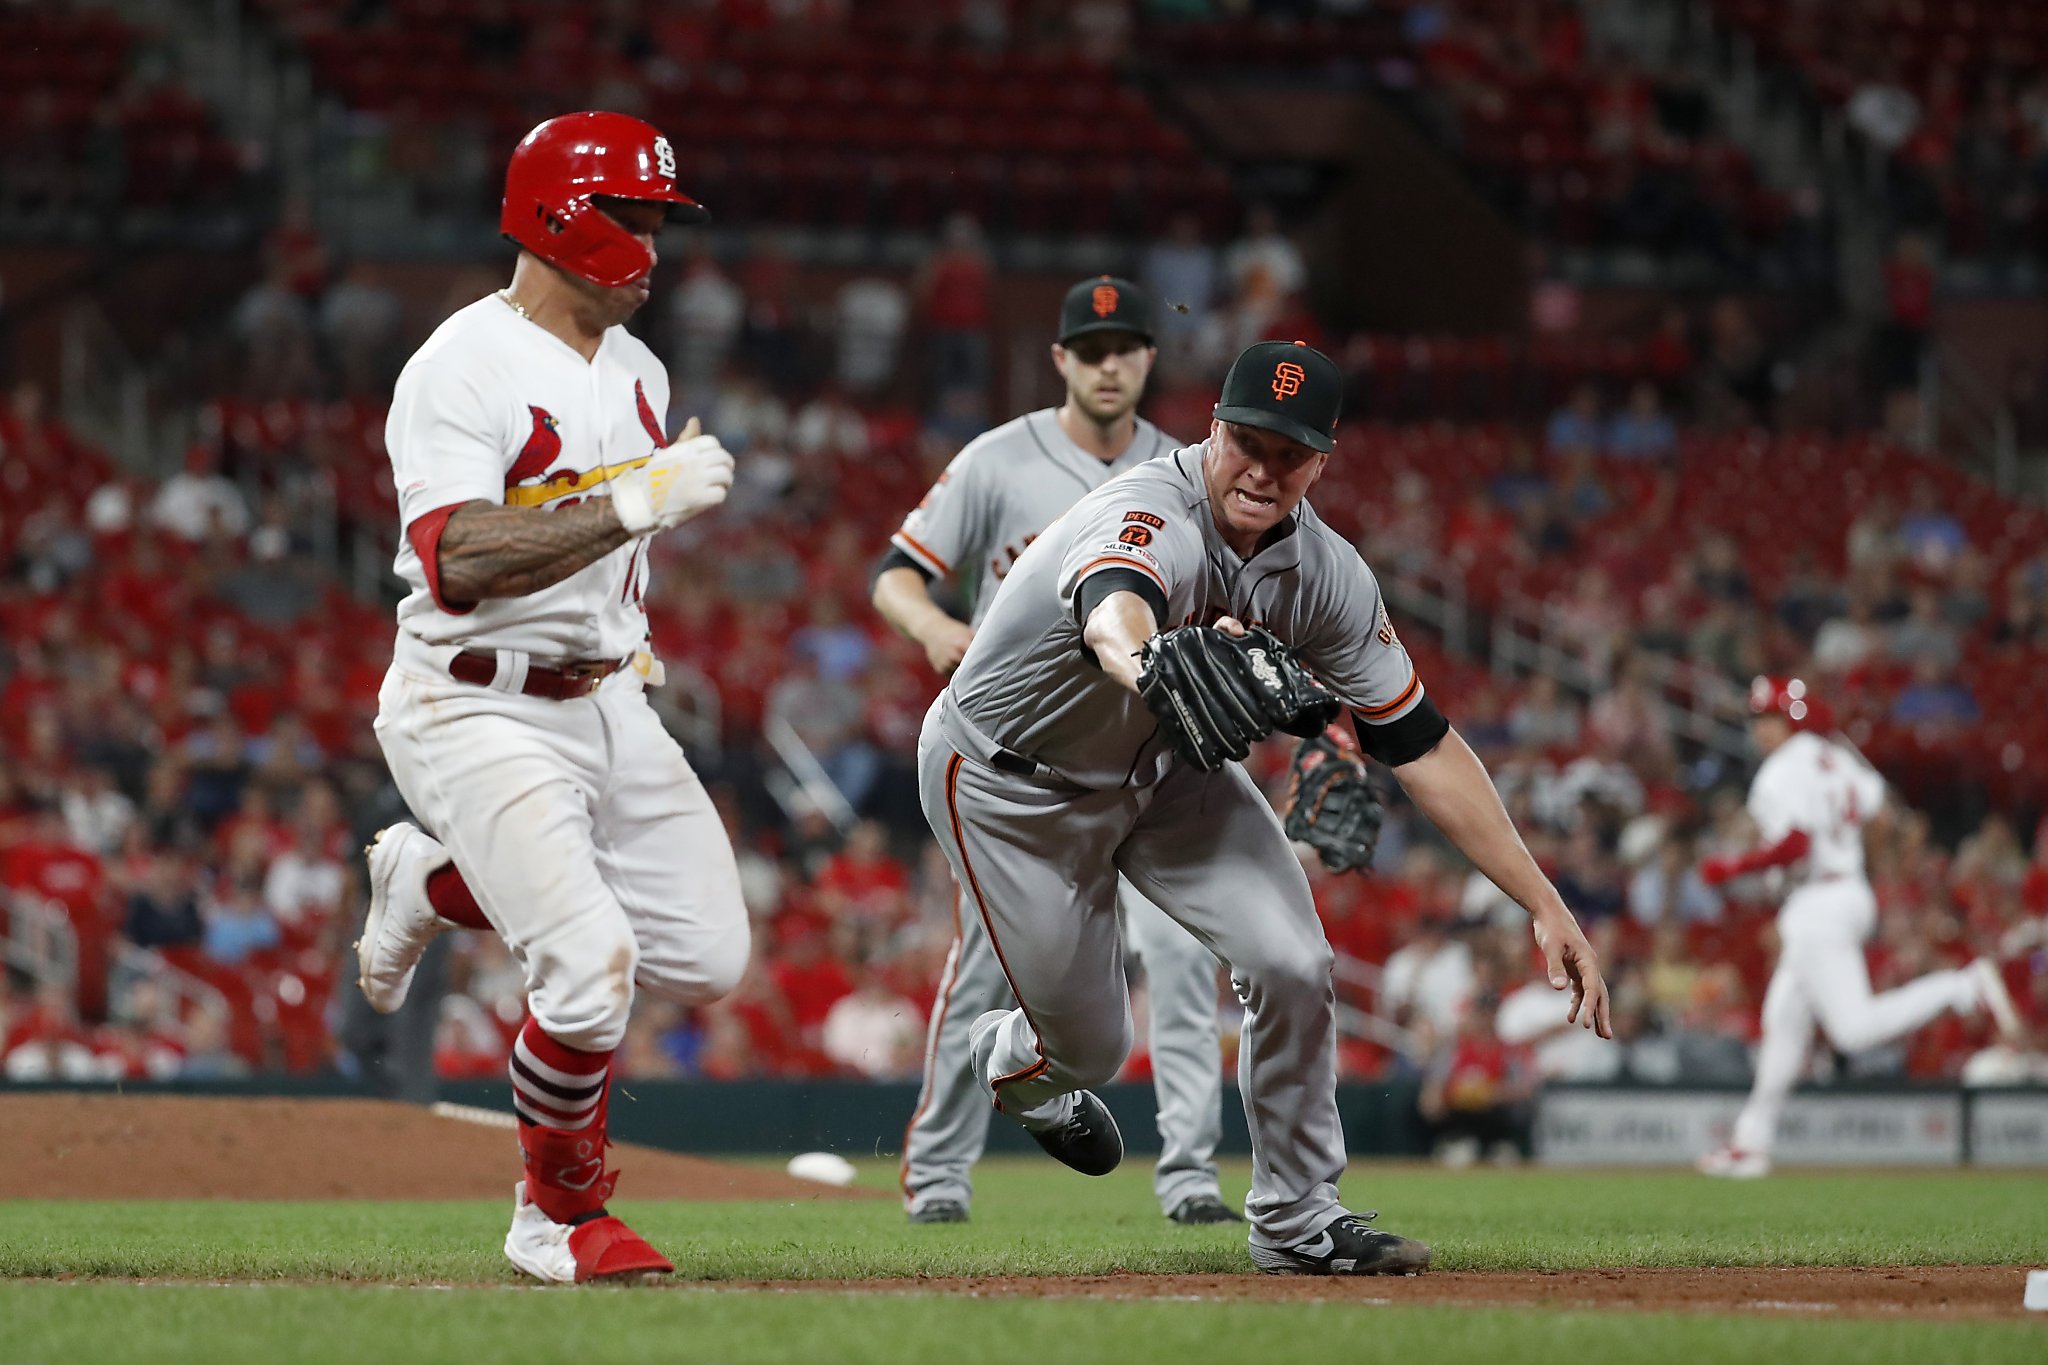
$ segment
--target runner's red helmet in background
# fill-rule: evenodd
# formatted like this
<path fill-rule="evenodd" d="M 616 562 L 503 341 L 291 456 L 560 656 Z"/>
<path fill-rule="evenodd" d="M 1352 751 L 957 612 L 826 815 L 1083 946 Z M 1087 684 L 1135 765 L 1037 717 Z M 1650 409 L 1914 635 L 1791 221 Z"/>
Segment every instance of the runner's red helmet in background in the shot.
<path fill-rule="evenodd" d="M 1784 716 L 1795 730 L 1826 730 L 1834 728 L 1831 710 L 1801 679 L 1758 676 L 1751 684 L 1749 706 L 1751 715 L 1777 714 Z"/>
<path fill-rule="evenodd" d="M 581 112 L 550 119 L 534 128 L 517 146 L 508 165 L 501 214 L 501 233 L 538 257 L 605 288 L 622 286 L 646 274 L 655 258 L 634 236 L 591 201 L 606 196 L 665 205 L 672 221 L 703 222 L 709 212 L 676 188 L 676 161 L 672 145 L 655 127 L 637 118 L 609 112 Z"/>

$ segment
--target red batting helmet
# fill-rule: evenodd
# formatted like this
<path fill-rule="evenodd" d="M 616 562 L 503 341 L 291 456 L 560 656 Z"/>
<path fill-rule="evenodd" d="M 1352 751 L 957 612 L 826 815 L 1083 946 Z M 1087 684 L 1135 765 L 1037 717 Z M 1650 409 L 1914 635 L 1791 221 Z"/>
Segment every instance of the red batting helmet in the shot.
<path fill-rule="evenodd" d="M 1752 716 L 1775 714 L 1785 716 L 1795 730 L 1823 730 L 1833 727 L 1829 707 L 1800 679 L 1759 676 L 1751 684 L 1749 706 Z"/>
<path fill-rule="evenodd" d="M 665 204 L 672 220 L 702 222 L 709 213 L 675 187 L 675 151 L 656 128 L 635 117 L 607 112 L 581 112 L 550 119 L 534 128 L 517 146 L 507 167 L 500 232 L 538 257 L 603 287 L 623 286 L 645 274 L 655 262 L 650 252 L 630 233 L 591 201 L 601 196 Z"/>

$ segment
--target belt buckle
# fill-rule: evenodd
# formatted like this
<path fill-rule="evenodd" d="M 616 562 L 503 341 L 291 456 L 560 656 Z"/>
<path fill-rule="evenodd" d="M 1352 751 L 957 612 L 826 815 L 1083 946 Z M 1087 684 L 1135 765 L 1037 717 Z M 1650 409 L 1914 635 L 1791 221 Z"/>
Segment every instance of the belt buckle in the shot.
<path fill-rule="evenodd" d="M 601 661 L 578 661 L 565 667 L 562 672 L 575 686 L 577 696 L 587 696 L 595 691 L 614 670 L 614 665 Z"/>

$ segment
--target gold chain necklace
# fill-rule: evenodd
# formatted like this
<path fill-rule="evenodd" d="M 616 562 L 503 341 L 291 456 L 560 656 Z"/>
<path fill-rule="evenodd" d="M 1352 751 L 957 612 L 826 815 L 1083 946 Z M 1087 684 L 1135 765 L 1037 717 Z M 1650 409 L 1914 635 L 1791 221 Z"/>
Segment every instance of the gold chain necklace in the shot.
<path fill-rule="evenodd" d="M 527 309 L 515 299 L 511 295 L 509 288 L 497 290 L 495 295 L 513 309 L 518 316 L 527 321 L 532 322 L 533 320 Z"/>

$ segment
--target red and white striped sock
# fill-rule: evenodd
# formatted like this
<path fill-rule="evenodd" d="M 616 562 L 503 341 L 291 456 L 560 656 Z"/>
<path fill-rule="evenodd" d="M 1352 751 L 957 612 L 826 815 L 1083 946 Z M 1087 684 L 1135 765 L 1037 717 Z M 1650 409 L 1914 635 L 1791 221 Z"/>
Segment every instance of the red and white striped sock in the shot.
<path fill-rule="evenodd" d="M 508 1064 L 515 1108 L 522 1120 L 545 1127 L 571 1131 L 582 1130 L 599 1118 L 606 1088 L 611 1052 L 588 1052 L 570 1048 L 546 1034 L 532 1017 L 527 1019 L 516 1041 Z"/>

